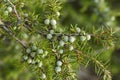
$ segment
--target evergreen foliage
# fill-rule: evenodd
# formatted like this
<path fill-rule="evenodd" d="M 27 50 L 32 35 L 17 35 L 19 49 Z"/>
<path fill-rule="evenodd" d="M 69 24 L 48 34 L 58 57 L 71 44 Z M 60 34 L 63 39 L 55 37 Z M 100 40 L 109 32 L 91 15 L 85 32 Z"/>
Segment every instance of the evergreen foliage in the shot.
<path fill-rule="evenodd" d="M 110 9 L 109 5 L 106 1 L 102 0 L 89 0 L 91 1 L 85 0 L 76 0 L 72 2 L 72 0 L 32 0 L 34 1 L 28 0 L 2 0 L 0 4 L 0 60 L 0 80 L 16 80 L 20 79 L 29 80 L 35 80 L 33 79 L 40 80 L 77 80 L 79 76 L 77 75 L 77 71 L 80 67 L 84 66 L 86 68 L 92 65 L 98 78 L 97 80 L 112 80 L 111 72 L 109 68 L 111 54 L 114 49 L 120 45 L 116 44 L 119 43 L 119 28 L 115 25 L 117 25 L 117 21 L 115 19 L 115 15 Z M 12 72 L 8 71 L 12 69 Z M 32 72 L 33 76 L 30 76 Z M 27 72 L 25 68 L 27 68 Z M 11 76 L 14 75 L 14 77 Z"/>

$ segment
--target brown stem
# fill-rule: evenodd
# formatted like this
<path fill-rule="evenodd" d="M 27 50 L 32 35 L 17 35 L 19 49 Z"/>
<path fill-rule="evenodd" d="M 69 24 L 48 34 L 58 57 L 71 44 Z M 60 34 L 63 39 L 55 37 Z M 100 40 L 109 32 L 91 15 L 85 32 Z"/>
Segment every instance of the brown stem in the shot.
<path fill-rule="evenodd" d="M 21 19 L 19 15 L 18 14 L 17 9 L 16 11 L 16 6 L 9 0 L 7 0 L 11 5 L 14 9 L 14 11 L 17 17 L 18 21 L 22 20 Z"/>
<path fill-rule="evenodd" d="M 2 29 L 6 32 L 18 42 L 25 48 L 26 48 L 26 45 L 19 39 L 7 28 L 4 24 L 3 22 L 1 25 L 0 23 L 0 27 L 2 27 Z"/>

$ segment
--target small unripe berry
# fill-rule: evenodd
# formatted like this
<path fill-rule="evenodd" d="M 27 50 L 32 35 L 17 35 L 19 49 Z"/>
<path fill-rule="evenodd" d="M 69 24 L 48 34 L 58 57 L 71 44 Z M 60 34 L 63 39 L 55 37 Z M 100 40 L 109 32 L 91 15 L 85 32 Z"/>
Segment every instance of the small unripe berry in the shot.
<path fill-rule="evenodd" d="M 45 73 L 44 75 L 43 73 L 40 78 L 43 79 L 47 78 L 46 77 Z"/>
<path fill-rule="evenodd" d="M 82 41 L 85 41 L 86 39 L 86 37 L 84 36 L 80 36 L 80 40 Z"/>
<path fill-rule="evenodd" d="M 60 68 L 59 66 L 55 67 L 56 74 L 57 73 L 61 71 L 61 67 Z"/>
<path fill-rule="evenodd" d="M 38 51 L 38 54 L 43 54 L 43 49 L 38 49 L 37 53 Z"/>
<path fill-rule="evenodd" d="M 57 61 L 57 66 L 62 66 L 62 62 L 61 61 Z"/>
<path fill-rule="evenodd" d="M 65 43 L 62 39 L 59 43 L 60 46 L 64 46 Z"/>
<path fill-rule="evenodd" d="M 25 60 L 29 59 L 28 58 L 28 56 L 24 55 L 23 58 Z"/>
<path fill-rule="evenodd" d="M 37 48 L 34 44 L 32 47 L 32 50 L 36 50 Z"/>
<path fill-rule="evenodd" d="M 28 17 L 28 14 L 26 13 L 23 15 L 26 17 Z"/>
<path fill-rule="evenodd" d="M 53 18 L 50 22 L 52 26 L 53 24 L 53 26 L 57 24 L 56 20 L 54 19 Z"/>
<path fill-rule="evenodd" d="M 8 13 L 8 11 L 4 11 L 4 15 L 8 16 L 9 11 Z"/>
<path fill-rule="evenodd" d="M 41 61 L 38 63 L 38 67 L 42 67 L 42 65 L 43 65 Z"/>
<path fill-rule="evenodd" d="M 89 40 L 91 39 L 91 35 L 87 34 L 89 35 L 86 35 L 86 39 Z"/>
<path fill-rule="evenodd" d="M 28 64 L 32 63 L 32 59 L 29 58 L 27 62 L 28 62 Z"/>
<path fill-rule="evenodd" d="M 24 7 L 25 4 L 23 2 L 19 5 L 22 7 Z"/>
<path fill-rule="evenodd" d="M 54 30 L 50 30 L 50 34 L 54 34 Z"/>
<path fill-rule="evenodd" d="M 79 27 L 76 27 L 76 30 L 79 34 L 81 30 Z"/>
<path fill-rule="evenodd" d="M 12 12 L 12 7 L 7 7 L 8 12 Z"/>
<path fill-rule="evenodd" d="M 58 53 L 63 54 L 64 50 L 63 52 L 63 49 L 60 49 L 58 52 Z"/>
<path fill-rule="evenodd" d="M 50 24 L 50 20 L 49 19 L 45 19 L 47 20 L 44 20 L 44 24 L 49 25 Z"/>
<path fill-rule="evenodd" d="M 70 36 L 69 40 L 72 44 L 76 39 L 74 36 Z"/>
<path fill-rule="evenodd" d="M 15 30 L 18 28 L 16 26 L 12 28 Z"/>
<path fill-rule="evenodd" d="M 69 37 L 67 36 L 63 36 L 63 39 L 66 43 L 68 41 Z"/>
<path fill-rule="evenodd" d="M 75 48 L 73 46 L 69 46 L 69 50 L 71 51 Z"/>
<path fill-rule="evenodd" d="M 47 39 L 52 39 L 52 34 L 47 34 Z"/>
<path fill-rule="evenodd" d="M 33 52 L 29 55 L 31 55 L 31 57 L 35 57 L 35 54 L 37 53 Z"/>
<path fill-rule="evenodd" d="M 59 18 L 60 15 L 60 12 L 56 12 L 56 14 Z"/>
<path fill-rule="evenodd" d="M 30 47 L 29 49 L 28 47 L 26 50 L 26 53 L 30 53 L 31 51 Z"/>

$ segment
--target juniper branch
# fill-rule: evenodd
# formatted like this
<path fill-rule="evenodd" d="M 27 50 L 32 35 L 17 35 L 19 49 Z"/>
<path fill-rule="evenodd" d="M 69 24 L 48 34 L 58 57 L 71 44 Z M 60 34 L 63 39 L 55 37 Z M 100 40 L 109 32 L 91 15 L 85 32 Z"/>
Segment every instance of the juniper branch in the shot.
<path fill-rule="evenodd" d="M 16 9 L 16 6 L 9 0 L 7 0 L 14 9 L 14 11 L 17 17 L 18 21 L 22 20 L 21 19 Z"/>
<path fill-rule="evenodd" d="M 60 33 L 54 33 L 51 35 L 57 36 L 55 37 L 66 36 L 86 36 L 86 34 L 84 35 L 85 34 L 73 33 L 69 33 L 71 34 L 66 33 L 62 33 L 58 32 Z M 35 32 L 43 36 L 45 36 L 49 33 L 45 32 L 44 32 L 40 30 L 36 30 Z M 28 25 L 24 23 L 24 27 L 27 28 L 31 33 L 31 27 Z M 89 35 L 93 36 L 97 36 L 94 34 L 89 34 Z"/>
<path fill-rule="evenodd" d="M 84 54 L 80 51 L 79 50 L 75 50 L 76 53 L 81 55 L 86 58 L 90 59 L 94 64 L 95 62 L 95 66 L 96 65 L 100 68 L 98 69 L 102 69 L 100 70 L 104 73 L 103 78 L 104 80 L 108 79 L 106 80 L 112 80 L 112 79 L 110 71 L 105 68 L 103 64 L 94 57 L 90 56 L 86 54 Z M 105 75 L 105 79 L 104 77 Z"/>
<path fill-rule="evenodd" d="M 19 39 L 7 28 L 3 22 L 1 22 L 0 27 L 12 37 L 18 42 L 25 48 L 26 48 L 26 45 Z"/>

